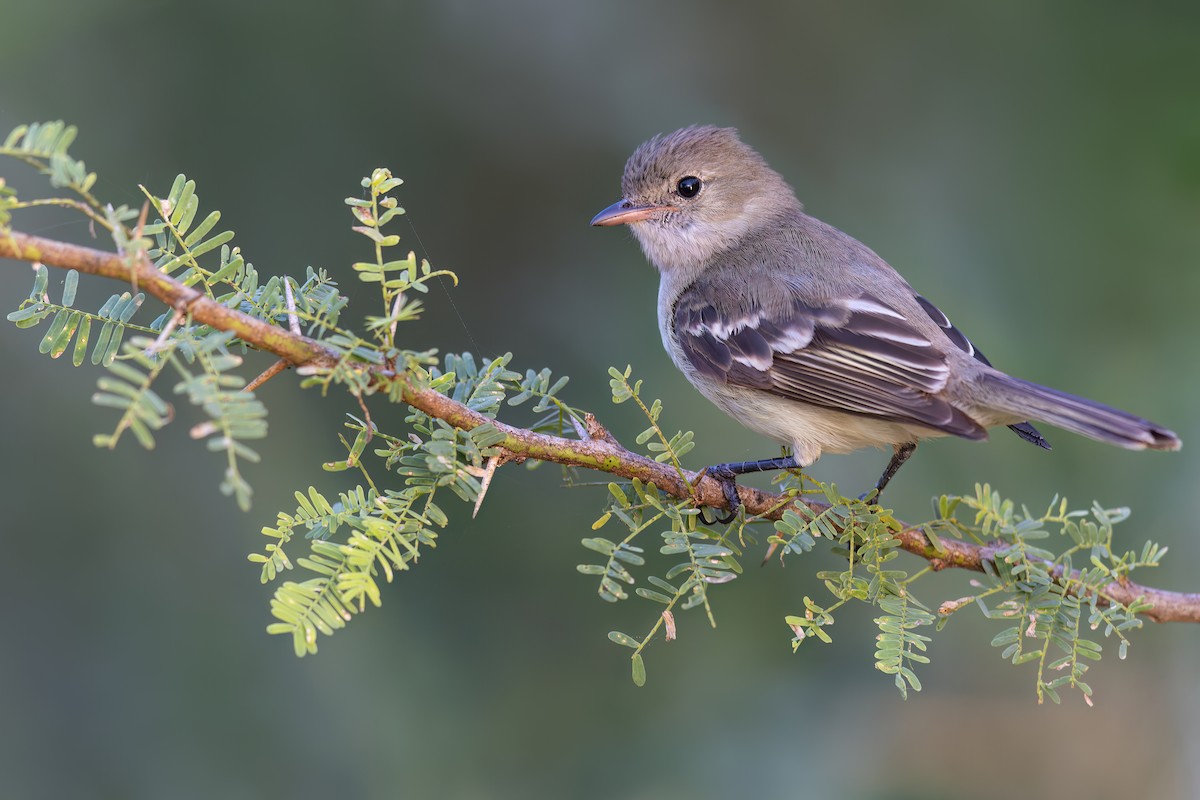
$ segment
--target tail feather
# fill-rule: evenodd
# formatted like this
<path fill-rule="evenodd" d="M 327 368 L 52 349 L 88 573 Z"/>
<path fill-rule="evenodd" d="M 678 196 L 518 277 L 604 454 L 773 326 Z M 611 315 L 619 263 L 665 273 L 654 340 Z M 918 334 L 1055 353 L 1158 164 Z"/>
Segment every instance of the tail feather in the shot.
<path fill-rule="evenodd" d="M 1044 449 L 1051 450 L 1052 448 L 1050 444 L 1035 427 L 1028 422 L 1022 422 L 1006 426 L 1023 439 Z"/>
<path fill-rule="evenodd" d="M 998 373 L 987 376 L 984 380 L 993 406 L 1021 417 L 1028 417 L 1100 441 L 1130 449 L 1179 450 L 1182 442 L 1173 432 L 1153 422 L 1091 400 Z"/>

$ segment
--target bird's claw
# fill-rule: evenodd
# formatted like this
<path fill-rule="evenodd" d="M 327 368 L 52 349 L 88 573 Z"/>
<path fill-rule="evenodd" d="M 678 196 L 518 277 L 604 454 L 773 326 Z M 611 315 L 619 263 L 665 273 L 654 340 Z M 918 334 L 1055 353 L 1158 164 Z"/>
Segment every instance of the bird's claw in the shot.
<path fill-rule="evenodd" d="M 728 515 L 710 520 L 707 516 L 706 511 L 707 507 L 700 507 L 700 519 L 706 526 L 715 524 L 726 525 L 730 523 L 737 517 L 741 504 L 737 491 L 736 475 L 732 470 L 710 467 L 703 472 L 720 483 L 724 498 L 730 510 Z"/>

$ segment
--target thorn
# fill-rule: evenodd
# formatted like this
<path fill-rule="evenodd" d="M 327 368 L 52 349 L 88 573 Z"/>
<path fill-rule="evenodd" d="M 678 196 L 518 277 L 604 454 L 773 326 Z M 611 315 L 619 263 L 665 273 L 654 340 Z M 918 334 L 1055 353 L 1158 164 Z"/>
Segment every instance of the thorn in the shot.
<path fill-rule="evenodd" d="M 975 600 L 975 596 L 967 596 L 952 600 L 945 601 L 938 607 L 938 614 L 942 616 L 949 616 Z"/>
<path fill-rule="evenodd" d="M 183 316 L 180 312 L 176 311 L 168 321 L 154 342 L 145 349 L 145 355 L 150 356 L 160 351 L 163 347 L 167 339 L 182 320 Z"/>
<path fill-rule="evenodd" d="M 366 442 L 369 443 L 373 437 L 376 429 L 374 425 L 369 411 L 361 394 L 354 394 L 356 399 L 364 416 L 364 420 L 367 426 L 367 437 Z"/>
<path fill-rule="evenodd" d="M 295 305 L 295 301 L 290 278 L 285 278 L 284 283 L 286 300 L 288 312 L 289 331 L 296 336 L 302 336 Z"/>
<path fill-rule="evenodd" d="M 143 204 L 136 227 L 135 226 L 133 239 L 140 241 L 142 237 L 147 218 L 150 205 L 149 200 L 145 200 Z M 138 294 L 138 270 L 134 268 L 130 270 L 131 286 L 134 295 Z M 146 264 L 152 266 L 143 249 L 141 255 Z M 164 215 L 169 218 L 169 212 Z"/>
<path fill-rule="evenodd" d="M 193 426 L 189 431 L 189 436 L 193 439 L 202 439 L 214 433 L 218 430 L 217 426 L 212 421 L 207 421 Z"/>
<path fill-rule="evenodd" d="M 472 514 L 472 518 L 476 517 L 481 506 L 497 467 L 502 463 L 508 460 L 506 456 L 502 454 L 491 456 L 488 460 L 481 479 L 480 491 L 475 504 Z"/>
<path fill-rule="evenodd" d="M 668 608 L 661 612 L 665 627 L 666 641 L 672 641 L 677 638 L 675 621 L 672 613 Z"/>
<path fill-rule="evenodd" d="M 585 423 L 588 436 L 587 438 L 595 440 L 599 440 L 619 447 L 620 445 L 613 435 L 597 420 L 591 412 L 585 414 Z"/>
<path fill-rule="evenodd" d="M 271 378 L 288 368 L 291 364 L 287 360 L 280 358 L 245 386 L 242 391 L 250 392 L 254 391 Z"/>
<path fill-rule="evenodd" d="M 394 343 L 398 324 L 398 315 L 405 294 L 401 292 L 396 295 L 391 312 L 391 323 L 389 328 L 391 341 Z"/>

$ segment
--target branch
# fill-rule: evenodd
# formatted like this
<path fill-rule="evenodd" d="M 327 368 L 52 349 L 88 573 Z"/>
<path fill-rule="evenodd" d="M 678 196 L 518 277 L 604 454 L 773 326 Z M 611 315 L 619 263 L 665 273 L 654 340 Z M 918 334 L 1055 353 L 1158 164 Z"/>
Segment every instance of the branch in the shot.
<path fill-rule="evenodd" d="M 132 258 L 13 231 L 0 235 L 0 258 L 16 259 L 125 281 L 161 300 L 170 307 L 216 329 L 233 332 L 238 338 L 295 366 L 333 367 L 339 360 L 338 354 L 312 339 L 256 319 L 223 306 L 157 270 L 145 257 Z M 403 401 L 421 411 L 466 431 L 490 423 L 505 437 L 496 444 L 516 460 L 530 458 L 604 472 L 626 479 L 636 478 L 680 499 L 692 499 L 700 505 L 727 509 L 719 483 L 710 477 L 686 472 L 687 484 L 672 467 L 624 449 L 604 428 L 589 417 L 585 439 L 575 440 L 543 434 L 505 424 L 469 408 L 436 391 L 412 386 L 404 374 L 382 367 L 362 367 L 382 379 L 401 382 Z M 918 526 L 905 526 L 895 535 L 903 549 L 928 561 L 935 571 L 950 567 L 982 572 L 995 553 L 993 547 L 943 537 L 936 548 Z M 1103 591 L 1108 598 L 1128 605 L 1141 597 L 1154 605 L 1142 615 L 1157 622 L 1200 622 L 1200 594 L 1164 591 L 1123 580 L 1109 584 Z M 778 520 L 786 506 L 783 496 L 747 487 L 738 487 L 739 496 L 748 514 Z M 828 507 L 822 503 L 797 500 L 818 513 Z"/>

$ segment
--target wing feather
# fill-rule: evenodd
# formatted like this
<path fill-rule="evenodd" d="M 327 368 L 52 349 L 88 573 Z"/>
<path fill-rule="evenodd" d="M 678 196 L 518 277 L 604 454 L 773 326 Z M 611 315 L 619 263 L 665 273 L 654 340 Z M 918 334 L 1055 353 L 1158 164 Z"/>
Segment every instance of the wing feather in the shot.
<path fill-rule="evenodd" d="M 954 344 L 961 350 L 987 366 L 991 366 L 991 363 L 958 328 L 954 326 L 946 315 L 926 298 L 916 295 L 915 299 L 935 323 L 939 325 Z M 1030 422 L 1022 422 L 1006 426 L 1023 439 L 1047 450 L 1052 449 L 1050 444 L 1036 428 Z"/>
<path fill-rule="evenodd" d="M 729 300 L 731 307 L 718 307 L 721 294 L 700 283 L 682 293 L 674 308 L 674 330 L 685 357 L 700 374 L 724 383 L 763 390 L 787 399 L 854 414 L 916 424 L 972 439 L 987 438 L 983 428 L 940 396 L 950 372 L 945 354 L 900 312 L 868 293 L 820 305 L 799 301 L 772 304 L 770 311 L 741 297 Z"/>

